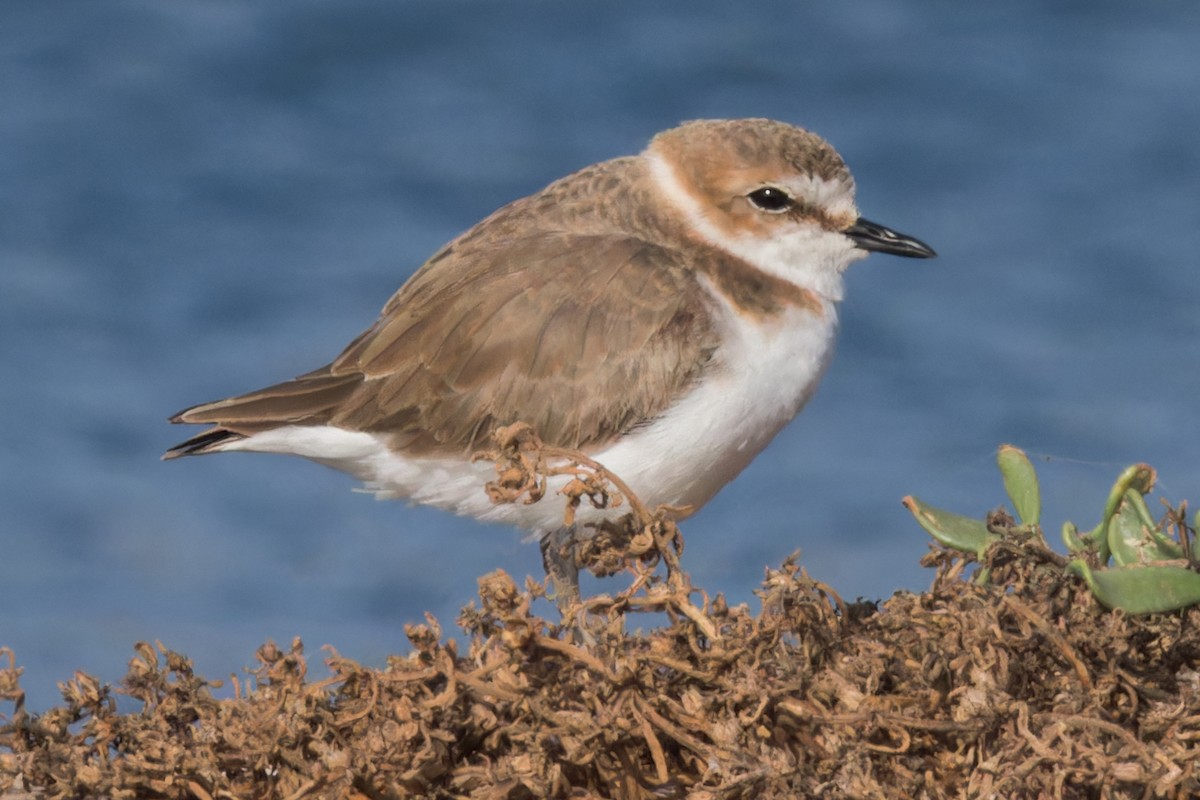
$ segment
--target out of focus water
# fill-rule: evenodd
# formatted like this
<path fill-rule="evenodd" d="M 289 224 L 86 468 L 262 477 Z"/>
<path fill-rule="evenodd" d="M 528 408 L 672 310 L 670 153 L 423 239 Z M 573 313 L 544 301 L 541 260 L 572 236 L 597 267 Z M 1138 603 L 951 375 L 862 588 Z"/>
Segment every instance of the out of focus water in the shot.
<path fill-rule="evenodd" d="M 264 639 L 326 644 L 370 664 L 406 647 L 401 626 L 431 610 L 448 628 L 486 570 L 539 574 L 539 554 L 513 531 L 353 494 L 349 478 L 295 459 L 234 455 L 160 464 L 159 454 L 186 434 L 164 422 L 176 409 L 284 379 L 322 364 L 373 319 L 385 299 L 440 244 L 496 207 L 584 164 L 639 150 L 653 133 L 688 118 L 767 116 L 807 126 L 833 141 L 856 173 L 863 214 L 928 240 L 942 255 L 933 263 L 874 257 L 852 269 L 839 355 L 814 403 L 743 476 L 686 525 L 686 561 L 699 585 L 747 602 L 765 567 L 801 547 L 806 568 L 850 598 L 925 587 L 924 537 L 898 504 L 907 492 L 971 514 L 1001 502 L 992 451 L 1010 440 L 1040 455 L 1051 527 L 1067 516 L 1089 526 L 1116 471 L 1136 459 L 1158 465 L 1168 497 L 1200 499 L 1197 344 L 1200 327 L 1200 8 L 1192 3 L 962 3 L 855 0 L 827 4 L 690 2 L 255 2 L 54 4 L 16 0 L 0 7 L 0 643 L 13 648 L 35 710 L 58 700 L 55 684 L 81 668 L 116 681 L 138 640 L 159 640 L 190 655 L 210 678 L 241 670 Z"/>

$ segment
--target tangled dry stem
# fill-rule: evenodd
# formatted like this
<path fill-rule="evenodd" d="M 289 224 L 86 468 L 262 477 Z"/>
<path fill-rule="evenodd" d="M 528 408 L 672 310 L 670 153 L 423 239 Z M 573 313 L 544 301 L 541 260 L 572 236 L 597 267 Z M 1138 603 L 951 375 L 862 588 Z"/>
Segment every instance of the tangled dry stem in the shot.
<path fill-rule="evenodd" d="M 719 634 L 708 614 L 691 602 L 692 595 L 698 594 L 680 563 L 684 543 L 675 519 L 691 510 L 667 505 L 649 509 L 620 477 L 613 474 L 583 452 L 545 445 L 529 425 L 518 423 L 497 430 L 494 435 L 495 448 L 478 453 L 474 459 L 494 462 L 498 478 L 486 484 L 486 491 L 494 503 L 535 503 L 545 498 L 549 480 L 562 475 L 569 479 L 557 493 L 566 499 L 563 523 L 566 528 L 576 524 L 579 509 L 585 501 L 596 509 L 615 509 L 627 504 L 630 512 L 586 523 L 590 535 L 577 543 L 576 558 L 581 567 L 602 578 L 625 570 L 633 575 L 629 587 L 612 597 L 606 595 L 584 599 L 579 606 L 566 612 L 566 620 L 600 617 L 619 626 L 628 612 L 664 611 L 675 617 L 687 617 L 710 641 Z M 666 574 L 659 574 L 658 566 L 663 566 Z"/>

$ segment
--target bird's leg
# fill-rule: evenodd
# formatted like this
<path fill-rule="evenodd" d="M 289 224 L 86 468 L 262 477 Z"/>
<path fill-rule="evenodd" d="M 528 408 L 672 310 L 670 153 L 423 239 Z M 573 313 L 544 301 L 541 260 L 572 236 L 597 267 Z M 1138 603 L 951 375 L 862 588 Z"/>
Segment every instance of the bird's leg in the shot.
<path fill-rule="evenodd" d="M 576 558 L 574 527 L 561 527 L 544 535 L 540 543 L 544 567 L 553 584 L 555 592 L 555 601 L 561 613 L 565 616 L 569 609 L 580 601 L 579 581 L 579 568 Z"/>
<path fill-rule="evenodd" d="M 556 605 L 564 619 L 580 601 L 579 570 L 575 537 L 576 529 L 572 526 L 559 528 L 543 536 L 541 543 L 544 567 L 554 586 Z M 588 627 L 587 614 L 575 618 L 572 626 L 574 642 L 589 648 L 596 646 L 596 637 Z"/>

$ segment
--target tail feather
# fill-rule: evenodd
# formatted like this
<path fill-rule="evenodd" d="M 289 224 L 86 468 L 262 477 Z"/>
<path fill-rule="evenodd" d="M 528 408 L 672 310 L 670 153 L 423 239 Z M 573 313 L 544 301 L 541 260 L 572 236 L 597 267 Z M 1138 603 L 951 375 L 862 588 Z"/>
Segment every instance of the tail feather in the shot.
<path fill-rule="evenodd" d="M 190 438 L 185 441 L 170 448 L 162 457 L 163 461 L 190 455 L 199 455 L 219 450 L 219 446 L 228 442 L 246 438 L 243 434 L 221 428 L 212 428 Z"/>
<path fill-rule="evenodd" d="M 246 394 L 195 406 L 180 412 L 169 418 L 172 423 L 209 423 L 218 425 L 268 427 L 305 421 L 326 422 L 332 409 L 347 398 L 363 382 L 362 374 L 335 375 L 315 373 Z"/>
<path fill-rule="evenodd" d="M 227 444 L 259 432 L 287 425 L 318 425 L 328 423 L 335 409 L 349 398 L 362 383 L 364 377 L 359 373 L 334 375 L 323 369 L 295 379 L 243 395 L 191 407 L 172 416 L 170 423 L 207 423 L 215 426 L 169 449 L 163 456 L 164 460 L 219 451 Z"/>

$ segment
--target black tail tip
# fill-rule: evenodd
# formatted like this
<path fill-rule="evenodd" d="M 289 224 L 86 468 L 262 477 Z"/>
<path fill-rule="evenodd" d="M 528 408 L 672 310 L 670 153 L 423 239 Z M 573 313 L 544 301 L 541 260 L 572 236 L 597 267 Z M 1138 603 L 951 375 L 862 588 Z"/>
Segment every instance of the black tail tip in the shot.
<path fill-rule="evenodd" d="M 244 438 L 242 434 L 220 428 L 214 428 L 197 435 L 168 449 L 161 458 L 164 461 L 191 455 L 200 455 L 214 451 L 222 444 L 229 441 Z"/>

